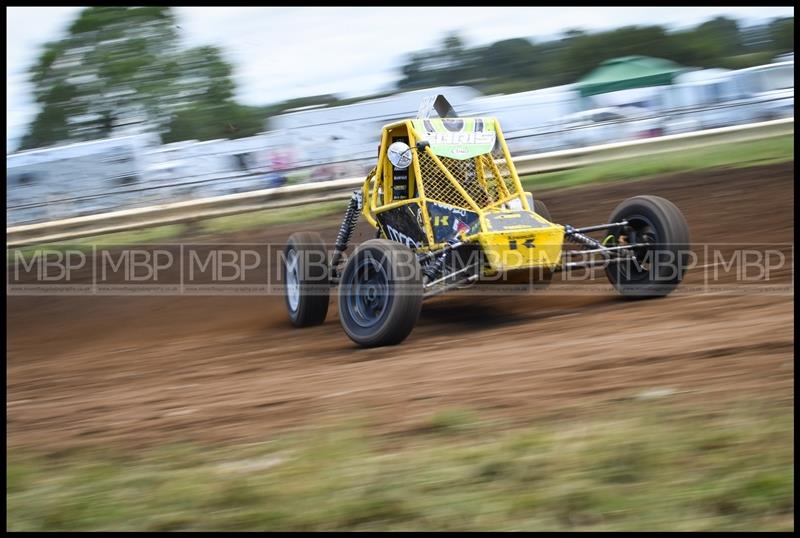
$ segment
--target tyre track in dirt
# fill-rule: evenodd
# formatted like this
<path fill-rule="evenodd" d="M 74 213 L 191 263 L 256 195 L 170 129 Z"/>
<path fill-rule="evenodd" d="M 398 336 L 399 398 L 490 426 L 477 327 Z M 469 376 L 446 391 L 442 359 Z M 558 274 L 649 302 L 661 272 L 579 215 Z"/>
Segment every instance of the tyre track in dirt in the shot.
<path fill-rule="evenodd" d="M 289 325 L 282 297 L 7 297 L 7 446 L 35 446 L 40 450 L 115 443 L 129 447 L 185 440 L 224 442 L 261 440 L 278 431 L 355 415 L 365 417 L 376 432 L 408 432 L 432 413 L 449 407 L 469 407 L 485 414 L 524 423 L 564 413 L 601 412 L 605 404 L 660 387 L 675 390 L 675 398 L 708 406 L 744 401 L 784 402 L 793 400 L 793 294 L 719 293 L 682 292 L 658 301 L 624 301 L 608 291 L 509 297 L 444 296 L 426 303 L 417 327 L 403 345 L 367 350 L 357 349 L 342 332 L 333 299 L 326 324 L 299 331 Z M 603 222 L 622 199 L 639 193 L 669 197 L 686 214 L 694 243 L 784 243 L 778 247 L 791 256 L 793 237 L 793 163 L 742 169 L 722 169 L 543 193 L 554 221 L 579 225 Z M 226 242 L 282 242 L 295 229 L 319 230 L 331 244 L 338 228 L 338 218 L 222 237 Z M 702 270 L 690 272 L 681 291 L 706 285 Z M 792 270 L 775 270 L 771 284 L 792 285 Z M 718 283 L 732 287 L 736 275 L 725 273 Z M 361 225 L 355 243 L 373 236 Z"/>

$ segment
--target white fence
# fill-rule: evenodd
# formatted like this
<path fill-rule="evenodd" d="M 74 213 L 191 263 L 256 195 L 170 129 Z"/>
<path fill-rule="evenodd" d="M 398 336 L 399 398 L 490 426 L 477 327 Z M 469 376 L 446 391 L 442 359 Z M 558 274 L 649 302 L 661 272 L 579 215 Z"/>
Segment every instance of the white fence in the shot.
<path fill-rule="evenodd" d="M 127 210 L 117 211 L 48 222 L 7 227 L 7 248 L 48 242 L 63 241 L 83 237 L 163 225 L 180 223 L 259 210 L 294 206 L 323 201 L 344 200 L 366 179 L 359 177 L 309 184 L 295 185 Z M 790 134 L 794 133 L 794 117 L 753 124 L 706 130 L 697 132 L 538 154 L 514 159 L 519 175 L 578 167 L 600 162 L 704 147 L 717 144 L 758 139 Z"/>
<path fill-rule="evenodd" d="M 145 135 L 81 143 L 63 147 L 29 151 L 7 156 L 7 227 L 151 206 L 159 204 L 272 188 L 287 180 L 323 181 L 365 175 L 373 163 L 377 141 L 363 135 L 334 142 L 312 138 L 303 145 L 327 148 L 328 158 L 306 156 L 292 140 L 307 138 L 298 132 L 291 136 L 276 131 L 243 139 L 180 143 L 152 148 Z M 601 121 L 571 121 L 569 116 L 557 121 L 541 123 L 535 120 L 525 106 L 499 108 L 496 115 L 505 126 L 505 137 L 512 155 L 521 156 L 652 136 L 657 132 L 670 135 L 792 116 L 793 100 L 782 96 L 771 99 L 741 99 L 733 101 Z M 110 145 L 134 151 L 129 160 L 97 152 L 98 147 Z M 273 151 L 285 159 L 290 148 L 294 156 L 276 169 Z M 369 126 L 374 135 L 389 118 L 376 118 Z M 30 163 L 33 155 L 45 162 Z M 83 150 L 84 158 L 74 158 Z M 326 133 L 335 126 L 325 125 Z M 478 113 L 494 114 L 490 109 Z M 348 124 L 347 132 L 357 127 Z"/>

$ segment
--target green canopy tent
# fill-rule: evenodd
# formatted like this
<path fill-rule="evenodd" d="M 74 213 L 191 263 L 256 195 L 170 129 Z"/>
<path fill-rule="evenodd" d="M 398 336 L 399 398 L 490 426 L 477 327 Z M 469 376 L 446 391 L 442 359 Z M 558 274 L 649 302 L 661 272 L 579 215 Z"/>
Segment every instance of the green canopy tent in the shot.
<path fill-rule="evenodd" d="M 577 82 L 577 88 L 583 98 L 584 97 L 623 90 L 672 84 L 674 77 L 687 69 L 671 61 L 663 59 L 643 56 L 627 56 L 608 60 Z"/>

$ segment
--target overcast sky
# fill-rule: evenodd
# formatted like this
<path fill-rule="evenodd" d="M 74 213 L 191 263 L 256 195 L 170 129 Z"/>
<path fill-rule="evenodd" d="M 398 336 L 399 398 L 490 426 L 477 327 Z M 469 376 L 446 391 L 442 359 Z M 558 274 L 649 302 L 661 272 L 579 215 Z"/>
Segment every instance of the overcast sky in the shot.
<path fill-rule="evenodd" d="M 409 8 L 391 7 L 175 7 L 181 37 L 187 45 L 213 44 L 222 48 L 227 59 L 233 64 L 238 98 L 243 104 L 262 105 L 290 98 L 326 93 L 352 96 L 369 94 L 389 87 L 398 77 L 405 53 L 436 46 L 445 32 L 456 31 L 472 46 L 512 37 L 548 39 L 569 28 L 606 29 L 635 24 L 661 24 L 674 28 L 694 25 L 717 15 L 725 15 L 751 23 L 794 14 L 792 7 L 709 7 L 705 8 L 647 7 L 592 8 L 588 7 L 479 7 L 423 8 L 417 6 Z M 82 7 L 8 7 L 7 12 L 7 150 L 12 148 L 36 113 L 26 73 L 45 42 L 60 38 Z"/>

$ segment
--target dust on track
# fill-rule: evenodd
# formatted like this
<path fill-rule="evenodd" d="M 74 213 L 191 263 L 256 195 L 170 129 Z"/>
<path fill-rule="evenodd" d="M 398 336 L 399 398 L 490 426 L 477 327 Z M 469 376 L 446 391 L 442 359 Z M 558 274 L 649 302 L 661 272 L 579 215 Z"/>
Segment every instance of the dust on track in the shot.
<path fill-rule="evenodd" d="M 498 297 L 440 297 L 426 303 L 417 327 L 401 346 L 364 350 L 355 347 L 341 330 L 334 299 L 325 325 L 298 331 L 289 324 L 281 296 L 7 297 L 7 446 L 52 451 L 78 446 L 141 446 L 183 440 L 215 442 L 259 441 L 280 430 L 356 415 L 367 417 L 375 431 L 402 432 L 437 410 L 461 406 L 517 422 L 529 422 L 560 413 L 602 409 L 603 404 L 655 388 L 670 388 L 685 400 L 702 404 L 753 400 L 784 403 L 793 400 L 793 293 L 681 293 L 659 300 L 625 301 L 610 293 Z M 689 222 L 693 243 L 745 244 L 780 243 L 789 257 L 793 254 L 793 163 L 739 169 L 722 169 L 542 193 L 555 221 L 579 225 L 603 222 L 620 200 L 640 193 L 668 197 L 680 207 Z M 220 241 L 281 243 L 295 229 L 319 230 L 332 243 L 338 227 L 338 216 L 310 223 L 228 235 Z M 771 283 L 792 286 L 792 269 L 777 270 Z M 688 275 L 684 288 L 706 284 L 702 268 Z M 373 236 L 363 224 L 357 231 L 356 243 Z M 730 274 L 720 282 L 733 283 Z"/>

